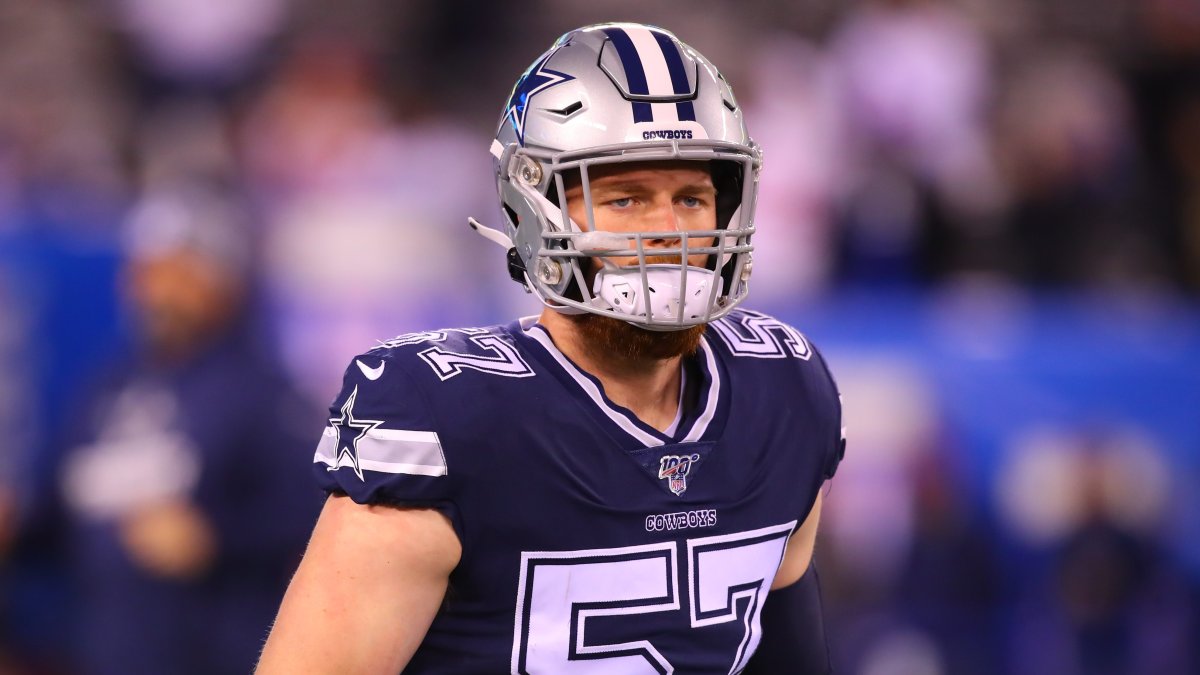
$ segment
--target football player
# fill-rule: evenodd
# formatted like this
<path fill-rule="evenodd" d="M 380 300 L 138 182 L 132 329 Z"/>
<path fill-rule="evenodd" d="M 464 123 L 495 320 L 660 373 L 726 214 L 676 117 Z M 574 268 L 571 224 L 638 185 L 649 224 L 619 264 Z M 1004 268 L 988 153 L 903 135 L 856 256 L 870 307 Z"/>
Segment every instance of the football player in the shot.
<path fill-rule="evenodd" d="M 727 82 L 714 65 L 666 30 L 638 24 L 602 24 L 567 32 L 520 77 L 505 108 L 491 149 L 504 219 L 503 231 L 471 225 L 505 248 L 510 275 L 545 303 L 541 315 L 498 327 L 439 330 L 401 336 L 352 359 L 314 458 L 316 478 L 330 495 L 262 655 L 259 673 L 673 673 L 824 672 L 828 667 L 811 562 L 824 482 L 833 475 L 843 450 L 839 393 L 819 354 L 797 330 L 764 314 L 739 308 L 750 280 L 754 206 L 762 158 Z"/>

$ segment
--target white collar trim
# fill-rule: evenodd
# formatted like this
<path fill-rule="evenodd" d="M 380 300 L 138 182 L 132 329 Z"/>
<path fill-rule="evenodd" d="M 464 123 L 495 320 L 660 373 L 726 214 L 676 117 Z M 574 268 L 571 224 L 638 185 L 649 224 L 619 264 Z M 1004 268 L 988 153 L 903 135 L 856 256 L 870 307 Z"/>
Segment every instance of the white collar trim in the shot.
<path fill-rule="evenodd" d="M 647 447 L 665 446 L 666 441 L 646 431 L 634 423 L 629 416 L 609 405 L 596 383 L 576 367 L 555 345 L 546 329 L 533 321 L 533 317 L 521 318 L 520 324 L 526 335 L 538 342 L 547 352 L 580 387 L 600 410 L 623 430 Z M 714 354 L 706 339 L 702 337 L 700 347 L 711 382 L 703 411 L 693 424 L 687 435 L 678 442 L 694 442 L 701 438 L 715 416 L 720 395 L 721 383 Z M 682 394 L 680 408 L 674 421 L 666 434 L 671 437 L 682 417 Z"/>

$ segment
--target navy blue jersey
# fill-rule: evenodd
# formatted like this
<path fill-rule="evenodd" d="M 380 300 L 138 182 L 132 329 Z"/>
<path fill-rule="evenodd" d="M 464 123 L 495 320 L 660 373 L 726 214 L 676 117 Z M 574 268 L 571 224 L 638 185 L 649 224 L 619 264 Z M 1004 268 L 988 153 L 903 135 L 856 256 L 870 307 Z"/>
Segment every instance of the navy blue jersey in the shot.
<path fill-rule="evenodd" d="M 314 471 L 323 487 L 363 503 L 434 507 L 449 516 L 462 544 L 462 556 L 441 609 L 405 673 L 730 673 L 742 669 L 758 643 L 760 611 L 791 534 L 806 517 L 825 478 L 831 476 L 841 455 L 840 406 L 836 389 L 821 359 L 798 331 L 761 313 L 738 311 L 712 324 L 686 369 L 690 402 L 670 434 L 657 431 L 605 397 L 599 382 L 558 352 L 545 329 L 528 321 L 495 328 L 435 331 L 399 337 L 352 360 L 315 457 Z"/>

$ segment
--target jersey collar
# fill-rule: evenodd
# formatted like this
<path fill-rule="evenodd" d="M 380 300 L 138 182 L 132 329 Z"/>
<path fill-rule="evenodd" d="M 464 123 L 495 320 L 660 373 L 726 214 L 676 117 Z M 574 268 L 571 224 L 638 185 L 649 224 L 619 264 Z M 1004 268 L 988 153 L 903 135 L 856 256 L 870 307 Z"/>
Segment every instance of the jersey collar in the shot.
<path fill-rule="evenodd" d="M 626 434 L 645 447 L 652 447 L 698 441 L 702 439 L 716 417 L 721 398 L 722 380 L 714 352 L 705 336 L 701 338 L 697 361 L 703 377 L 699 399 L 699 409 L 692 414 L 684 414 L 674 434 L 668 435 L 642 422 L 630 410 L 611 401 L 604 393 L 600 381 L 581 369 L 557 348 L 546 329 L 536 322 L 536 317 L 527 317 L 520 320 L 521 332 L 536 343 L 594 405 L 596 409 Z"/>

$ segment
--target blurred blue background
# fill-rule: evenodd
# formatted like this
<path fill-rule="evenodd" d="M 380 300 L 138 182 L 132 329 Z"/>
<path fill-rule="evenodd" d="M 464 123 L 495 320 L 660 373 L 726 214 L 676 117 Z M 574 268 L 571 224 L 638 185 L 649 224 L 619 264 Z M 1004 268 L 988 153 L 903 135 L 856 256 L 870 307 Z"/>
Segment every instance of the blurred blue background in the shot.
<path fill-rule="evenodd" d="M 344 364 L 367 345 L 408 331 L 505 321 L 538 308 L 506 275 L 501 252 L 467 231 L 467 215 L 499 224 L 487 145 L 516 76 L 564 30 L 603 20 L 638 20 L 666 27 L 719 64 L 739 95 L 752 134 L 765 148 L 752 305 L 798 325 L 827 355 L 844 394 L 850 448 L 828 499 L 818 552 L 834 660 L 841 673 L 1200 673 L 1200 6 L 1193 0 L 832 0 L 548 3 L 361 0 L 4 0 L 0 11 L 0 673 L 246 672 L 320 502 L 304 474 Z M 160 647 L 119 649 L 133 634 Z M 231 657 L 203 661 L 216 643 Z M 254 579 L 257 597 L 234 580 Z"/>

